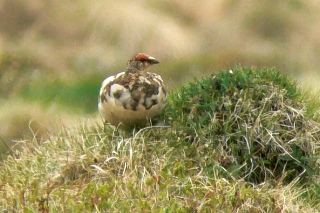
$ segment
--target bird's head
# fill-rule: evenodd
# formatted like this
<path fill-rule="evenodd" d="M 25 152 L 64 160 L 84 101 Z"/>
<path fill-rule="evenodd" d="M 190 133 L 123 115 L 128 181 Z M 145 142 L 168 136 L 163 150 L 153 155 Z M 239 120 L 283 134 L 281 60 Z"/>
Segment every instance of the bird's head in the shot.
<path fill-rule="evenodd" d="M 158 64 L 160 62 L 153 57 L 148 55 L 147 55 L 143 53 L 139 53 L 130 59 L 127 64 L 127 70 L 135 70 L 140 71 L 147 70 L 150 66 L 154 64 Z"/>

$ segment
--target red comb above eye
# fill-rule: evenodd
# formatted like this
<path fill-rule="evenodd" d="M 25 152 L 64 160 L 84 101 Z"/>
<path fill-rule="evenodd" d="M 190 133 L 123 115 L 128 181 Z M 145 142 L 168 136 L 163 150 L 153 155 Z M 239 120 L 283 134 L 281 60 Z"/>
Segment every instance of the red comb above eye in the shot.
<path fill-rule="evenodd" d="M 148 56 L 147 56 L 143 54 L 140 54 L 136 56 L 136 58 L 137 60 L 148 59 Z"/>

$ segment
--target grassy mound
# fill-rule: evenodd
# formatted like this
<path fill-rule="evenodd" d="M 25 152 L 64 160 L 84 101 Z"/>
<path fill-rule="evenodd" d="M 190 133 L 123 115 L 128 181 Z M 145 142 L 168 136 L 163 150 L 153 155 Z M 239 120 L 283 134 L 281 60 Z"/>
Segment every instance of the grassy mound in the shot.
<path fill-rule="evenodd" d="M 16 149 L 1 163 L 0 186 L 0 210 L 33 212 L 35 211 L 50 212 L 193 212 L 314 212 L 320 210 L 319 187 L 316 183 L 319 176 L 318 162 L 319 152 L 320 123 L 312 119 L 306 113 L 307 108 L 295 83 L 274 70 L 266 69 L 258 70 L 251 68 L 235 68 L 232 73 L 225 71 L 193 82 L 170 95 L 170 100 L 162 118 L 168 126 L 147 127 L 132 134 L 112 129 L 103 130 L 99 125 L 95 128 L 82 127 L 77 130 L 63 130 L 60 135 L 53 136 L 47 140 L 32 139 L 19 142 L 20 149 Z"/>
<path fill-rule="evenodd" d="M 216 76 L 214 75 L 194 82 L 183 88 L 180 92 L 173 94 L 171 106 L 167 111 L 166 117 L 170 118 L 173 122 L 173 128 L 183 144 L 195 143 L 197 147 L 201 147 L 206 158 L 206 167 L 210 168 L 216 164 L 220 164 L 236 177 L 255 183 L 259 183 L 269 180 L 280 180 L 286 183 L 301 175 L 308 176 L 318 171 L 318 165 L 315 163 L 319 154 L 320 125 L 306 116 L 306 104 L 302 102 L 301 92 L 297 87 L 296 83 L 274 70 L 267 69 L 257 70 L 249 68 L 237 68 L 232 72 L 221 72 Z"/>

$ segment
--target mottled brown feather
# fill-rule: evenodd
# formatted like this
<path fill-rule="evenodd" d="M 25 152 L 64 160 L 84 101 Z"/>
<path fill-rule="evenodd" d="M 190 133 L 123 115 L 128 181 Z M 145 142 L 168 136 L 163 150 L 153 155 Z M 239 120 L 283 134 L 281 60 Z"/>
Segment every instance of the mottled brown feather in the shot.
<path fill-rule="evenodd" d="M 120 124 L 127 126 L 134 126 L 139 123 L 144 123 L 149 119 L 160 114 L 166 104 L 167 98 L 167 93 L 161 77 L 159 75 L 144 71 L 153 64 L 159 63 L 156 59 L 150 56 L 138 54 L 139 55 L 129 60 L 126 71 L 110 77 L 103 82 L 100 92 L 99 105 L 99 109 L 103 117 L 116 127 Z"/>

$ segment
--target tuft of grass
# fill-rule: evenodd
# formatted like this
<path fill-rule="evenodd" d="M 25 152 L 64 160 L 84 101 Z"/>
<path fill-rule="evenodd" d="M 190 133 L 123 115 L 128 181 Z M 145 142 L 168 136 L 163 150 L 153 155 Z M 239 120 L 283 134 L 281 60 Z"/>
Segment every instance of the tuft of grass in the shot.
<path fill-rule="evenodd" d="M 320 210 L 319 188 L 316 182 L 319 177 L 318 163 L 319 149 L 319 123 L 305 114 L 305 104 L 295 83 L 275 70 L 266 68 L 262 69 L 235 67 L 232 73 L 225 71 L 199 79 L 170 94 L 168 105 L 161 118 L 169 126 L 152 126 L 130 133 L 111 128 L 104 129 L 99 125 L 88 127 L 84 125 L 76 129 L 63 129 L 60 134 L 52 135 L 46 139 L 35 138 L 19 141 L 19 149 L 15 149 L 0 164 L 0 211 L 53 212 L 179 212 L 315 212 Z"/>
<path fill-rule="evenodd" d="M 232 72 L 224 71 L 218 74 L 196 80 L 172 95 L 170 105 L 167 109 L 166 115 L 167 119 L 172 121 L 175 130 L 168 136 L 177 135 L 185 145 L 195 144 L 203 149 L 207 160 L 205 165 L 209 168 L 217 164 L 221 165 L 238 178 L 242 178 L 250 182 L 259 183 L 271 180 L 287 183 L 298 177 L 308 177 L 314 173 L 319 171 L 317 163 L 319 151 L 320 128 L 319 124 L 309 118 L 306 112 L 306 105 L 303 101 L 302 95 L 295 82 L 273 69 L 266 68 L 260 69 L 235 67 Z"/>

